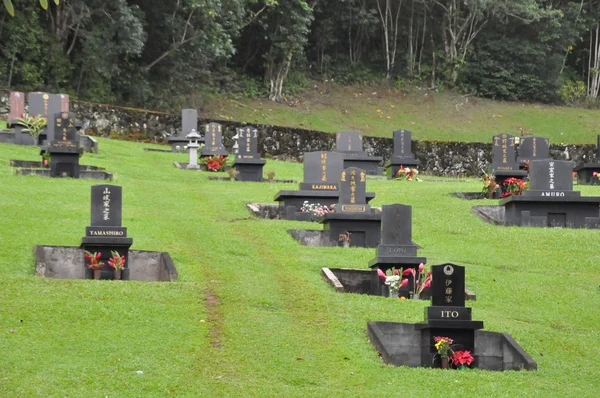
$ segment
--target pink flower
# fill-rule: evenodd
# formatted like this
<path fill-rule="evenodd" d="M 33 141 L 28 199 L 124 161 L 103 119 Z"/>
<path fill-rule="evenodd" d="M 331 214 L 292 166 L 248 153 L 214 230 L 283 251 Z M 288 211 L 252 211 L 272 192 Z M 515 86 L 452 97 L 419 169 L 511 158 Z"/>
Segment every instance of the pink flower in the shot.
<path fill-rule="evenodd" d="M 403 279 L 400 284 L 401 287 L 404 287 L 408 285 L 408 279 Z"/>
<path fill-rule="evenodd" d="M 378 275 L 381 279 L 385 281 L 387 277 L 385 273 L 380 269 L 377 270 Z"/>
<path fill-rule="evenodd" d="M 419 272 L 422 272 L 424 268 L 424 264 L 422 262 L 419 266 Z"/>
<path fill-rule="evenodd" d="M 431 281 L 429 280 L 427 280 L 422 286 L 423 289 L 429 288 L 431 285 Z"/>
<path fill-rule="evenodd" d="M 410 268 L 408 268 L 402 272 L 402 276 L 407 276 L 414 273 L 414 269 Z"/>
<path fill-rule="evenodd" d="M 598 172 L 593 172 L 593 176 L 596 177 L 598 176 Z"/>
<path fill-rule="evenodd" d="M 393 270 L 394 275 L 399 275 L 399 273 L 398 269 L 394 268 L 394 272 Z"/>

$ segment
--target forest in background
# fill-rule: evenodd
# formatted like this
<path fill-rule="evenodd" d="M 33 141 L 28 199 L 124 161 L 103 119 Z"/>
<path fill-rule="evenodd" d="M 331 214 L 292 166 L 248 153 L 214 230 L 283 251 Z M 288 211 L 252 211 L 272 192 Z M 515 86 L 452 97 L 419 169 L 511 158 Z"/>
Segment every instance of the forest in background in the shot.
<path fill-rule="evenodd" d="M 61 0 L 58 5 L 52 1 L 14 0 L 14 16 L 10 16 L 10 7 L 0 9 L 0 87 L 26 91 L 66 92 L 77 99 L 168 110 L 182 106 L 188 96 L 209 91 L 249 97 L 260 96 L 279 102 L 309 86 L 312 81 L 333 81 L 344 84 L 387 84 L 398 89 L 415 85 L 432 89 L 451 89 L 487 98 L 595 106 L 600 88 L 600 0 L 250 0 Z"/>

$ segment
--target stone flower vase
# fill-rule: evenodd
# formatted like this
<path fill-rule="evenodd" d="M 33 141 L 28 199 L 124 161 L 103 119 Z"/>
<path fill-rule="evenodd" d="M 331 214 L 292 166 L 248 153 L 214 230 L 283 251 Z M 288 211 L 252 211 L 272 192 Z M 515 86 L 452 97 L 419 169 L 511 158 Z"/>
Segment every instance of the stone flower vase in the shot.
<path fill-rule="evenodd" d="M 93 276 L 94 280 L 100 280 L 101 278 L 101 269 L 94 269 L 93 272 Z"/>
<path fill-rule="evenodd" d="M 345 248 L 349 248 L 350 246 L 350 242 L 346 241 L 343 242 L 343 247 Z"/>
<path fill-rule="evenodd" d="M 122 276 L 122 270 L 119 270 L 115 269 L 114 272 L 114 280 L 121 280 Z"/>
<path fill-rule="evenodd" d="M 441 368 L 444 369 L 448 369 L 449 367 L 449 358 L 445 357 L 447 358 L 442 357 L 441 360 Z"/>

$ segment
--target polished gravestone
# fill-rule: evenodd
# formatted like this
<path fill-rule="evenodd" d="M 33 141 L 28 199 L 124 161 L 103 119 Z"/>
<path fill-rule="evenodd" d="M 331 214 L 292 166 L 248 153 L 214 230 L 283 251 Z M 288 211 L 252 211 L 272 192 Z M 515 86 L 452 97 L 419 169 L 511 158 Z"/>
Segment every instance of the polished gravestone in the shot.
<path fill-rule="evenodd" d="M 266 161 L 260 158 L 260 154 L 258 151 L 258 131 L 255 127 L 248 126 L 237 129 L 238 141 L 238 149 L 233 166 L 238 173 L 235 179 L 239 181 L 244 181 L 259 182 L 263 181 L 263 167 Z"/>
<path fill-rule="evenodd" d="M 523 170 L 520 170 L 519 164 L 516 159 L 516 154 L 515 137 L 510 134 L 504 133 L 493 136 L 492 155 L 492 163 L 491 168 L 495 182 L 499 185 L 499 189 L 495 192 L 494 197 L 499 198 L 503 192 L 504 186 L 503 184 L 506 179 L 511 178 L 517 178 L 522 179 L 527 176 L 527 171 Z"/>
<path fill-rule="evenodd" d="M 21 144 L 22 139 L 22 134 L 25 134 L 26 138 L 33 144 L 33 140 L 29 134 L 30 133 L 22 133 L 22 127 L 19 123 L 18 119 L 22 117 L 24 113 L 25 100 L 25 96 L 23 92 L 10 92 L 10 108 L 6 126 L 11 130 L 5 131 L 0 131 L 0 142 L 11 144 Z"/>
<path fill-rule="evenodd" d="M 573 191 L 572 162 L 568 161 L 545 160 L 531 162 L 529 172 L 530 188 L 518 196 L 510 196 L 500 201 L 500 205 L 505 208 L 504 225 L 511 226 L 586 228 L 598 228 L 600 221 L 600 197 L 582 197 L 579 191 Z"/>
<path fill-rule="evenodd" d="M 90 226 L 86 227 L 86 236 L 82 238 L 81 248 L 92 253 L 99 252 L 101 253 L 100 261 L 106 262 L 104 266 L 101 270 L 102 279 L 113 279 L 114 270 L 108 264 L 112 251 L 118 252 L 120 256 L 125 256 L 126 262 L 122 279 L 129 279 L 128 266 L 128 255 L 129 249 L 133 242 L 132 238 L 127 237 L 127 228 L 122 226 L 122 187 L 114 185 L 103 184 L 91 186 L 91 219 Z M 86 273 L 87 277 L 91 278 L 93 273 L 91 269 L 86 269 Z"/>
<path fill-rule="evenodd" d="M 417 166 L 419 162 L 414 156 L 412 149 L 412 135 L 411 131 L 405 130 L 398 130 L 393 132 L 393 152 L 390 163 L 391 171 L 391 178 L 394 178 L 396 174 L 401 167 L 407 167 L 412 168 Z"/>
<path fill-rule="evenodd" d="M 486 370 L 537 370 L 537 363 L 507 334 L 479 330 L 483 328 L 483 322 L 472 320 L 471 308 L 465 307 L 465 274 L 464 267 L 448 263 L 432 267 L 431 306 L 425 308 L 425 322 L 415 324 L 388 322 L 368 322 L 367 329 L 368 337 L 386 363 L 396 366 L 423 367 L 440 367 L 440 359 L 434 344 L 434 337 L 439 336 L 448 337 L 454 340 L 452 350 L 469 350 L 475 359 L 470 367 Z"/>
<path fill-rule="evenodd" d="M 79 146 L 79 135 L 75 127 L 73 115 L 66 112 L 54 114 L 54 118 L 49 121 L 53 124 L 52 133 L 52 138 L 48 143 L 46 149 L 50 157 L 50 177 L 62 177 L 79 178 L 80 174 L 79 159 L 80 155 Z"/>
<path fill-rule="evenodd" d="M 344 162 L 343 167 L 345 168 L 354 167 L 363 169 L 367 174 L 374 175 L 383 175 L 383 169 L 380 165 L 383 158 L 379 156 L 369 156 L 368 153 L 363 150 L 363 133 L 356 131 L 348 130 L 346 131 L 341 131 L 336 133 L 336 147 L 335 152 L 343 153 Z"/>
<path fill-rule="evenodd" d="M 300 183 L 299 190 L 295 191 L 289 190 L 283 190 L 278 192 L 274 199 L 275 201 L 279 202 L 280 214 L 281 219 L 308 221 L 311 215 L 300 211 L 304 203 L 318 204 L 326 206 L 330 206 L 337 203 L 339 198 L 339 191 L 338 186 L 343 167 L 344 162 L 342 154 L 335 152 L 305 152 L 303 161 L 304 169 L 303 183 Z M 375 197 L 374 193 L 368 192 L 366 194 L 367 202 Z"/>
<path fill-rule="evenodd" d="M 201 158 L 212 156 L 222 156 L 226 157 L 229 156 L 229 152 L 225 148 L 222 143 L 222 125 L 217 123 L 212 122 L 205 126 L 205 145 L 201 152 Z"/>
<path fill-rule="evenodd" d="M 549 140 L 541 137 L 526 137 L 520 139 L 517 161 L 521 167 L 525 167 L 526 163 L 541 160 L 545 160 L 550 159 L 549 146 Z"/>
<path fill-rule="evenodd" d="M 395 204 L 391 205 L 383 205 L 381 216 L 381 240 L 377 248 L 377 256 L 368 263 L 369 267 L 373 269 L 380 269 L 385 272 L 390 269 L 404 270 L 411 268 L 415 270 L 415 275 L 408 275 L 408 286 L 414 286 L 414 278 L 419 279 L 419 265 L 427 262 L 426 258 L 418 256 L 417 251 L 420 247 L 412 241 L 412 207 L 400 204 Z M 400 296 L 409 298 L 415 294 L 410 287 L 400 288 Z M 386 295 L 388 288 L 382 281 L 381 285 L 382 295 Z"/>
<path fill-rule="evenodd" d="M 181 129 L 177 135 L 168 138 L 168 142 L 171 146 L 171 152 L 179 152 L 186 151 L 182 148 L 187 147 L 189 140 L 186 136 L 194 131 L 198 132 L 198 114 L 197 109 L 182 109 L 181 116 Z M 200 142 L 204 142 L 204 138 L 199 138 L 198 141 Z"/>
<path fill-rule="evenodd" d="M 351 167 L 342 170 L 339 182 L 339 198 L 333 213 L 326 214 L 322 222 L 324 227 L 324 235 L 332 242 L 338 241 L 339 246 L 343 246 L 342 235 L 349 234 L 350 240 L 350 247 L 375 247 L 380 243 L 381 231 L 381 213 L 376 212 L 367 204 L 366 185 L 366 171 L 355 167 Z"/>
<path fill-rule="evenodd" d="M 595 162 L 589 163 L 585 163 L 581 164 L 574 168 L 574 170 L 577 174 L 578 184 L 583 185 L 600 185 L 600 181 L 597 174 L 600 174 L 600 134 L 597 137 L 597 142 L 595 158 Z"/>

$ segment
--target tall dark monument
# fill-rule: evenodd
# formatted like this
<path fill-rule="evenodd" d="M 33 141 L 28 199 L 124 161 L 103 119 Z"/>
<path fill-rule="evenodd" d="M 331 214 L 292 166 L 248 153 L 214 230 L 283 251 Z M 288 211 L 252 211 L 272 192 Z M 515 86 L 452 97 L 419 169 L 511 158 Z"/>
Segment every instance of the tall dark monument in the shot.
<path fill-rule="evenodd" d="M 419 162 L 414 156 L 412 149 L 412 141 L 411 139 L 412 135 L 411 131 L 405 130 L 398 130 L 393 132 L 393 154 L 390 161 L 391 167 L 391 177 L 394 178 L 401 167 L 406 168 L 406 167 L 413 168 L 417 166 Z"/>
<path fill-rule="evenodd" d="M 381 175 L 383 172 L 383 168 L 379 166 L 383 159 L 381 156 L 369 156 L 368 153 L 363 150 L 363 134 L 358 131 L 348 130 L 346 131 L 341 131 L 336 133 L 336 147 L 335 151 L 343 154 L 344 160 L 344 168 L 354 167 L 362 169 L 368 174 L 373 175 Z"/>

